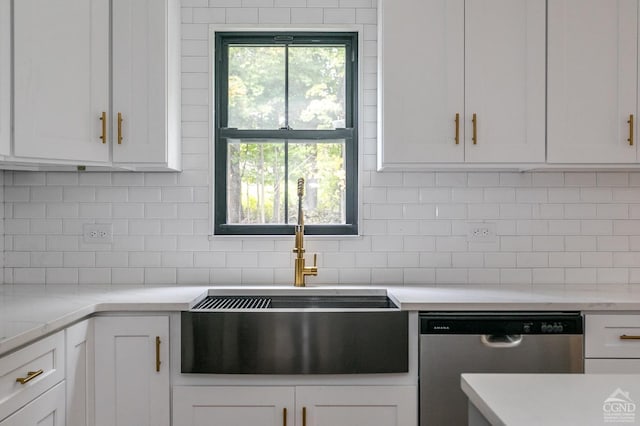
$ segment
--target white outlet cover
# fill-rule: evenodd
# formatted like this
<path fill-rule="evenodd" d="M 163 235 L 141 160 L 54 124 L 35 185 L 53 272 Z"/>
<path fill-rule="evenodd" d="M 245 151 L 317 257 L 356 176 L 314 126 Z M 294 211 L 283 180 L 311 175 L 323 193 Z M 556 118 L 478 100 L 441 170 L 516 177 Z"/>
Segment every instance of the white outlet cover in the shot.
<path fill-rule="evenodd" d="M 84 243 L 95 244 L 108 244 L 113 242 L 113 224 L 109 223 L 103 223 L 99 224 L 83 224 L 83 239 Z"/>
<path fill-rule="evenodd" d="M 479 242 L 492 243 L 497 241 L 496 226 L 495 222 L 468 222 L 467 225 L 467 242 Z"/>

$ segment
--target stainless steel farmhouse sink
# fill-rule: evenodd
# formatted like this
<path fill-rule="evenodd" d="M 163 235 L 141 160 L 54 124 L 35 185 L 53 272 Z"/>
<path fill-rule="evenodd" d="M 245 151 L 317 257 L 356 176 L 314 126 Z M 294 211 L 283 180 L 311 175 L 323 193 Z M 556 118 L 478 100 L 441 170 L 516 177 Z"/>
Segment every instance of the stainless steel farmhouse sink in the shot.
<path fill-rule="evenodd" d="M 307 289 L 301 290 L 258 290 L 231 293 L 211 290 L 197 300 L 189 311 L 183 311 L 181 315 L 181 373 L 235 374 L 349 374 L 402 373 L 408 371 L 408 313 L 399 310 L 398 306 L 387 296 L 385 290 L 339 290 Z"/>

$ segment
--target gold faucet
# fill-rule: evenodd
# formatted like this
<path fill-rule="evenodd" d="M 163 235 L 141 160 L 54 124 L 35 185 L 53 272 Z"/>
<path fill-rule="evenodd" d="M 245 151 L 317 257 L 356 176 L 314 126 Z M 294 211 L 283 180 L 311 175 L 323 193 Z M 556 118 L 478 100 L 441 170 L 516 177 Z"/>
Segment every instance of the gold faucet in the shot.
<path fill-rule="evenodd" d="M 310 267 L 305 266 L 305 259 L 304 255 L 305 251 L 304 246 L 304 220 L 302 206 L 302 198 L 304 194 L 304 179 L 299 177 L 297 184 L 298 206 L 298 223 L 295 227 L 295 247 L 293 251 L 296 255 L 295 262 L 295 267 L 294 286 L 299 287 L 305 287 L 305 279 L 307 275 L 317 276 L 318 272 L 317 265 L 317 255 L 314 254 L 314 265 Z"/>

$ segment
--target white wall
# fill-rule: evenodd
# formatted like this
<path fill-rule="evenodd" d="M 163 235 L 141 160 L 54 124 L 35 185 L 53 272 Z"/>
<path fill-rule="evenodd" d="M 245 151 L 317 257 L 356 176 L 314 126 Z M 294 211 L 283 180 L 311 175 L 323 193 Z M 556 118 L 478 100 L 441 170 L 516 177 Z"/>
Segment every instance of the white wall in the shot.
<path fill-rule="evenodd" d="M 4 172 L 5 224 L 5 283 L 70 283 L 140 283 L 291 284 L 293 273 L 293 237 L 208 238 L 208 185 L 209 149 L 207 116 L 209 91 L 208 24 L 314 24 L 357 24 L 363 27 L 364 132 L 360 157 L 363 194 L 361 237 L 333 238 L 307 238 L 307 253 L 319 253 L 319 276 L 308 283 L 379 284 L 466 283 L 540 284 L 545 283 L 640 283 L 640 173 L 576 173 L 375 173 L 376 129 L 376 0 L 182 0 L 183 40 L 183 174 Z M 112 245 L 89 245 L 82 242 L 82 223 L 113 222 L 115 237 Z M 466 223 L 482 221 L 496 222 L 499 235 L 495 243 L 471 243 L 466 240 Z"/>

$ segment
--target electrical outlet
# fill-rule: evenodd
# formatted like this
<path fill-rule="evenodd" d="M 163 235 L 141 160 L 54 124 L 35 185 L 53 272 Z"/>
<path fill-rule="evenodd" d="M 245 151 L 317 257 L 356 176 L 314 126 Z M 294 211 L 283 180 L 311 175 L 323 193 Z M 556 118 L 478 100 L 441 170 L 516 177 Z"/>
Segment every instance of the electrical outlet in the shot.
<path fill-rule="evenodd" d="M 496 231 L 496 227 L 495 223 L 491 222 L 486 222 L 482 223 L 468 223 L 467 241 L 472 242 L 495 242 L 497 239 Z"/>
<path fill-rule="evenodd" d="M 100 224 L 83 224 L 83 240 L 85 243 L 98 244 L 107 244 L 113 242 L 113 225 L 110 223 L 104 223 Z"/>

